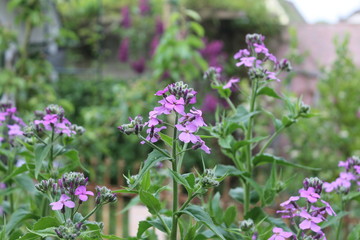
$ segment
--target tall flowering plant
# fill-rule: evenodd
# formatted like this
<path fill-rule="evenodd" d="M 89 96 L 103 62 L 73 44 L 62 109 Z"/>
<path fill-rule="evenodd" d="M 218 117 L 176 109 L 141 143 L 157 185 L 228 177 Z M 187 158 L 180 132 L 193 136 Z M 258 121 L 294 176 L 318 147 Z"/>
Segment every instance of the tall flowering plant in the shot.
<path fill-rule="evenodd" d="M 207 212 L 201 207 L 190 203 L 194 198 L 202 196 L 210 188 L 218 186 L 223 177 L 216 176 L 215 169 L 204 169 L 204 173 L 190 173 L 182 174 L 181 169 L 183 161 L 186 157 L 187 151 L 201 151 L 208 154 L 212 151 L 198 134 L 200 128 L 207 125 L 204 121 L 201 110 L 191 106 L 196 103 L 196 96 L 197 92 L 182 82 L 176 82 L 155 93 L 157 97 L 161 98 L 158 102 L 160 106 L 156 106 L 149 114 L 148 121 L 144 122 L 141 116 L 130 119 L 130 123 L 121 125 L 118 129 L 125 134 L 133 134 L 138 136 L 142 144 L 147 144 L 154 149 L 149 155 L 138 174 L 127 177 L 129 187 L 114 192 L 130 192 L 139 194 L 141 202 L 147 206 L 149 211 L 153 216 L 148 220 L 140 222 L 137 237 L 141 238 L 147 235 L 146 230 L 151 227 L 155 227 L 164 232 L 173 240 L 178 239 L 180 226 L 182 236 L 188 236 L 187 239 L 192 239 L 203 234 L 202 226 L 206 226 L 216 236 L 222 239 L 225 239 L 223 235 L 215 225 Z M 151 183 L 155 180 L 151 179 L 150 170 L 162 161 L 169 161 L 171 165 L 168 173 L 172 179 L 172 188 L 170 189 L 160 186 L 156 187 Z M 160 194 L 166 190 L 172 190 L 172 210 L 163 207 L 171 203 L 161 202 Z M 181 204 L 179 200 L 179 186 L 181 185 L 186 189 L 188 197 L 186 201 Z M 189 215 L 199 223 L 191 227 L 187 224 L 184 215 Z M 167 149 L 162 149 L 157 142 L 161 142 L 167 146 Z M 165 134 L 165 129 L 172 132 L 171 136 Z M 146 137 L 141 133 L 146 131 Z"/>
<path fill-rule="evenodd" d="M 244 220 L 237 234 L 242 236 L 246 239 L 263 239 L 264 229 L 259 233 L 255 230 L 261 223 L 266 222 L 271 225 L 278 224 L 273 222 L 261 208 L 271 204 L 278 193 L 284 189 L 284 184 L 277 175 L 277 166 L 297 167 L 309 169 L 311 168 L 297 164 L 280 157 L 265 152 L 282 131 L 291 126 L 301 118 L 311 117 L 310 108 L 299 99 L 294 102 L 289 98 L 278 93 L 273 85 L 281 82 L 279 74 L 291 70 L 291 65 L 287 59 L 278 60 L 269 50 L 264 43 L 265 37 L 259 34 L 248 34 L 246 38 L 247 48 L 239 50 L 234 56 L 237 68 L 243 68 L 247 71 L 250 87 L 249 91 L 241 88 L 241 93 L 247 98 L 247 102 L 241 103 L 232 96 L 232 92 L 239 89 L 238 82 L 243 81 L 236 77 L 232 77 L 228 82 L 221 81 L 221 68 L 210 68 L 204 75 L 205 79 L 211 82 L 211 86 L 218 91 L 220 97 L 224 98 L 228 104 L 229 108 L 223 111 L 219 108 L 216 125 L 205 127 L 213 137 L 217 138 L 222 152 L 233 161 L 235 166 L 219 165 L 217 170 L 228 171 L 229 175 L 238 177 L 242 186 L 230 190 L 230 196 L 242 203 Z M 261 105 L 264 96 L 284 102 L 287 110 L 280 118 L 266 109 L 266 105 Z M 254 171 L 258 166 L 271 163 L 272 167 L 267 183 L 262 185 L 255 180 Z M 261 136 L 256 130 L 256 120 L 261 117 L 270 117 L 273 121 L 273 130 L 265 136 L 262 130 Z M 273 239 L 285 239 L 279 229 L 275 229 L 279 236 Z M 284 232 L 284 236 L 289 235 Z"/>

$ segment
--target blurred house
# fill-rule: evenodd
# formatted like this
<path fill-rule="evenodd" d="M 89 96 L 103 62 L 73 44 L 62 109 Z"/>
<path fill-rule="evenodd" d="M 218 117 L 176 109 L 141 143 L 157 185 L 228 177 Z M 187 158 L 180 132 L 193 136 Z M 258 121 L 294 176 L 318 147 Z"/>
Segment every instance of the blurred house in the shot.
<path fill-rule="evenodd" d="M 347 18 L 340 21 L 336 24 L 327 24 L 323 23 L 313 24 L 307 24 L 305 20 L 297 9 L 291 2 L 283 0 L 267 0 L 274 9 L 273 12 L 279 16 L 279 19 L 283 19 L 282 23 L 287 23 L 280 40 L 277 45 L 276 52 L 278 57 L 287 57 L 292 49 L 289 48 L 292 36 L 289 32 L 289 28 L 295 29 L 297 40 L 297 53 L 304 56 L 304 61 L 298 64 L 293 65 L 296 74 L 294 78 L 291 82 L 291 89 L 303 97 L 304 102 L 308 103 L 312 103 L 316 102 L 317 96 L 316 86 L 318 80 L 321 75 L 321 69 L 329 69 L 336 58 L 336 51 L 334 43 L 335 37 L 341 42 L 347 35 L 350 37 L 349 46 L 348 46 L 353 58 L 355 65 L 360 67 L 360 52 L 360 10 L 353 13 Z"/>
<path fill-rule="evenodd" d="M 59 52 L 56 40 L 60 33 L 61 23 L 60 18 L 57 12 L 56 7 L 52 1 L 44 1 L 42 4 L 43 13 L 48 20 L 47 22 L 41 25 L 34 28 L 31 33 L 29 41 L 30 51 L 40 51 L 45 53 L 49 58 Z M 10 30 L 14 33 L 17 38 L 17 42 L 20 46 L 24 44 L 25 38 L 25 24 L 18 24 L 16 20 L 17 15 L 17 11 L 16 9 L 13 11 L 8 8 L 8 4 L 11 0 L 0 0 L 0 27 L 4 27 Z M 9 62 L 13 60 L 18 50 L 14 44 L 5 52 L 5 62 Z"/>

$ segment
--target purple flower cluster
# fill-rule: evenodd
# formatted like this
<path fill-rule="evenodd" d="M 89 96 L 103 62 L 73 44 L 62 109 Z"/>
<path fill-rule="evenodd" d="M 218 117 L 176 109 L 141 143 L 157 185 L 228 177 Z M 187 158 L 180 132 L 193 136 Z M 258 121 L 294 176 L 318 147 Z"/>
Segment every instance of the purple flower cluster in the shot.
<path fill-rule="evenodd" d="M 255 78 L 280 81 L 276 76 L 282 71 L 289 71 L 291 68 L 290 63 L 285 59 L 278 61 L 274 55 L 270 53 L 268 49 L 264 43 L 265 37 L 259 34 L 248 34 L 246 37 L 247 49 L 241 49 L 234 55 L 234 59 L 239 60 L 236 64 L 237 67 L 244 66 L 250 69 L 249 73 L 251 78 Z M 267 68 L 267 63 L 270 62 L 273 67 L 271 71 Z"/>
<path fill-rule="evenodd" d="M 150 6 L 149 0 L 140 0 L 139 3 L 139 11 L 142 16 L 144 16 L 149 13 L 151 9 Z"/>
<path fill-rule="evenodd" d="M 345 161 L 340 161 L 338 165 L 339 167 L 343 167 L 344 171 L 340 173 L 338 178 L 334 181 L 329 183 L 325 182 L 323 186 L 325 191 L 327 192 L 331 192 L 335 191 L 346 194 L 350 191 L 352 185 L 356 183 L 357 183 L 357 186 L 360 186 L 360 161 L 359 157 L 354 156 L 349 158 L 344 162 Z M 360 188 L 357 190 L 360 191 Z"/>
<path fill-rule="evenodd" d="M 37 129 L 38 130 L 42 131 L 43 130 L 49 131 L 53 131 L 53 129 L 56 134 L 65 134 L 70 137 L 71 136 L 76 134 L 75 130 L 76 126 L 71 124 L 69 120 L 64 117 L 64 111 L 62 107 L 55 105 L 49 105 L 45 110 L 45 114 L 41 120 L 35 120 L 34 123 Z"/>
<path fill-rule="evenodd" d="M 303 238 L 310 236 L 314 239 L 319 239 L 326 240 L 326 236 L 322 231 L 320 226 L 318 224 L 326 220 L 327 215 L 334 216 L 336 215 L 329 203 L 321 199 L 321 195 L 323 183 L 320 179 L 316 178 L 308 178 L 303 181 L 304 188 L 300 189 L 299 192 L 300 196 L 292 196 L 286 201 L 279 205 L 284 209 L 276 212 L 282 214 L 282 218 L 286 218 L 290 219 L 293 226 L 297 226 L 296 218 L 299 220 L 299 224 L 296 228 L 300 231 Z M 273 228 L 274 235 L 270 238 L 271 240 L 278 239 L 285 239 L 291 237 L 293 239 L 297 239 L 294 233 L 288 232 L 283 232 L 283 230 L 278 228 Z M 306 206 L 301 206 L 302 200 L 306 200 Z"/>
<path fill-rule="evenodd" d="M 22 128 L 26 125 L 21 118 L 17 117 L 16 114 L 17 109 L 16 108 L 11 106 L 11 104 L 2 104 L 0 107 L 0 127 L 4 126 L 5 129 L 2 131 L 0 131 L 0 143 L 6 138 L 8 138 L 11 142 L 15 136 L 22 136 L 24 132 L 23 132 Z M 4 134 L 6 135 L 1 135 Z"/>
<path fill-rule="evenodd" d="M 190 143 L 194 144 L 192 148 L 196 149 L 200 148 L 207 153 L 210 153 L 210 148 L 206 146 L 204 141 L 198 136 L 194 134 L 199 130 L 199 128 L 206 125 L 202 116 L 202 111 L 193 107 L 186 113 L 186 107 L 196 103 L 196 96 L 197 92 L 182 82 L 179 82 L 168 85 L 165 89 L 156 92 L 155 96 L 162 96 L 163 100 L 158 101 L 161 105 L 156 107 L 151 111 L 149 113 L 149 121 L 142 125 L 142 118 L 139 116 L 130 122 L 130 124 L 125 124 L 119 127 L 119 130 L 127 134 L 133 133 L 138 134 L 144 126 L 148 126 L 146 140 L 154 143 L 160 140 L 159 132 L 167 128 L 164 124 L 163 120 L 159 119 L 161 115 L 169 115 L 173 113 L 177 114 L 179 116 L 178 121 L 174 127 L 179 131 L 179 140 L 185 143 Z M 145 143 L 143 140 L 141 143 Z"/>
<path fill-rule="evenodd" d="M 60 200 L 50 203 L 50 206 L 52 206 L 52 210 L 60 210 L 65 213 L 65 208 L 74 208 L 76 204 L 75 205 L 75 200 L 78 200 L 79 204 L 88 200 L 88 196 L 94 196 L 94 193 L 85 189 L 88 183 L 88 178 L 85 178 L 82 173 L 74 172 L 69 173 L 65 173 L 62 177 L 56 181 L 54 179 L 44 180 L 35 186 L 38 190 L 45 193 L 47 192 L 52 193 L 50 194 L 56 198 L 60 193 Z"/>

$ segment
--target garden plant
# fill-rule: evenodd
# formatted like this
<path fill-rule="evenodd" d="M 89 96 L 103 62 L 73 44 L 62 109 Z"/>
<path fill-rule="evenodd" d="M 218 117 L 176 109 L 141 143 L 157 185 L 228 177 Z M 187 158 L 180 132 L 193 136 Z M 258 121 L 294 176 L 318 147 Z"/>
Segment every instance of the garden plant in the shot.
<path fill-rule="evenodd" d="M 238 72 L 239 76 L 227 77 L 219 61 L 206 71 L 208 64 L 202 56 L 204 29 L 198 22 L 200 15 L 179 5 L 180 13 L 171 14 L 168 30 L 163 30 L 162 21 L 152 18 L 149 1 L 140 1 L 138 19 L 149 18 L 157 27 L 151 42 L 151 52 L 147 53 L 153 64 L 155 79 L 162 79 L 158 83 L 142 80 L 135 84 L 104 81 L 97 86 L 114 87 L 109 95 L 95 94 L 109 106 L 95 105 L 95 100 L 82 106 L 83 121 L 88 125 L 94 124 L 93 119 L 106 118 L 98 121 L 104 125 L 98 132 L 94 129 L 91 137 L 97 141 L 93 146 L 90 140 L 84 148 L 78 146 L 85 131 L 84 127 L 71 123 L 62 105 L 52 104 L 27 116 L 25 111 L 42 102 L 52 102 L 54 91 L 46 92 L 53 86 L 50 82 L 51 68 L 43 56 L 31 56 L 28 46 L 32 30 L 47 21 L 41 10 L 41 1 L 10 0 L 9 7 L 19 9 L 19 21 L 25 22 L 25 41 L 19 47 L 20 55 L 11 68 L 1 69 L 0 82 L 7 88 L 1 89 L 0 122 L 0 239 L 9 240 L 62 239 L 106 239 L 149 240 L 158 239 L 157 231 L 162 232 L 170 240 L 201 240 L 210 239 L 233 240 L 290 240 L 360 239 L 360 225 L 355 222 L 348 224 L 347 218 L 358 205 L 360 197 L 360 157 L 350 155 L 356 147 L 345 150 L 348 159 L 337 159 L 341 172 L 335 177 L 322 178 L 321 164 L 306 165 L 284 157 L 273 155 L 272 146 L 280 134 L 296 127 L 299 121 L 305 127 L 309 118 L 318 118 L 317 114 L 313 114 L 309 105 L 303 103 L 300 97 L 295 99 L 281 91 L 282 77 L 291 70 L 291 63 L 285 59 L 278 60 L 265 45 L 265 37 L 260 34 L 247 34 L 245 40 L 246 48 L 239 50 L 229 62 L 235 62 L 232 72 Z M 136 173 L 129 171 L 124 177 L 127 185 L 115 189 L 98 185 L 80 156 L 96 156 L 103 159 L 104 153 L 100 149 L 110 152 L 115 148 L 125 148 L 115 151 L 135 159 L 143 151 L 151 150 Z M 94 214 L 107 204 L 117 204 L 117 198 L 127 194 L 133 198 L 125 210 L 138 203 L 145 205 L 150 215 L 138 223 L 137 236 L 117 236 L 104 233 L 104 221 L 94 220 Z M 124 28 L 118 55 L 119 61 L 128 62 L 129 39 L 138 37 L 131 28 L 130 9 L 124 6 L 120 25 Z M 199 106 L 208 86 L 224 101 L 217 106 L 213 122 L 208 121 Z M 351 79 L 356 76 L 352 64 L 345 57 L 327 78 L 332 87 L 336 85 L 335 79 L 348 70 Z M 0 28 L 0 51 L 6 50 L 15 39 L 12 33 Z M 131 65 L 137 73 L 145 72 L 145 60 L 139 50 L 137 58 Z M 124 120 L 126 112 L 140 111 L 116 128 L 114 116 Z M 217 150 L 232 163 L 226 165 L 219 161 L 208 161 L 218 157 Z M 297 184 L 294 180 L 299 169 L 309 175 Z M 200 156 L 202 166 L 188 168 L 186 163 L 195 163 L 194 156 Z M 193 80 L 199 78 L 199 71 L 205 71 L 200 83 L 205 88 L 199 88 Z M 337 112 L 344 112 L 345 107 L 337 101 L 342 97 L 336 94 Z M 86 96 L 85 85 L 90 83 L 80 83 L 77 90 Z M 70 92 L 61 82 L 56 84 L 61 91 Z M 275 112 L 268 102 L 283 106 Z M 230 204 L 223 199 L 227 193 L 234 199 Z M 337 52 L 346 56 L 345 44 Z M 143 34 L 141 42 L 149 44 L 147 35 Z M 73 99 L 84 100 L 71 92 Z M 322 85 L 322 92 L 331 91 Z M 230 183 L 233 188 L 227 189 L 224 185 Z M 17 105 L 26 106 L 18 112 Z M 238 77 L 246 71 L 247 77 Z M 100 90 L 92 86 L 93 93 Z M 73 105 L 64 100 L 68 108 Z M 346 121 L 340 118 L 339 125 Z M 112 117 L 114 111 L 121 112 Z M 130 85 L 137 89 L 128 90 Z M 333 104 L 326 100 L 327 105 Z"/>

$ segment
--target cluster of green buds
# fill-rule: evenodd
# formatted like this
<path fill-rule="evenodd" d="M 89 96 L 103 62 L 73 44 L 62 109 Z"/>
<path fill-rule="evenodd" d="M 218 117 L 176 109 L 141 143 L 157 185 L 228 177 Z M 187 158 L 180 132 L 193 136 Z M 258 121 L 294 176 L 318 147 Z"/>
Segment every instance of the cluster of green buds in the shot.
<path fill-rule="evenodd" d="M 126 180 L 127 184 L 130 188 L 134 188 L 136 186 L 134 185 L 138 178 L 138 175 L 128 175 L 130 176 L 125 177 L 127 176 L 124 176 Z"/>
<path fill-rule="evenodd" d="M 74 124 L 72 124 L 70 128 L 71 130 L 76 132 L 77 135 L 83 135 L 85 132 L 86 131 L 84 127 Z"/>
<path fill-rule="evenodd" d="M 39 182 L 41 183 L 36 184 L 35 187 L 37 190 L 43 193 L 46 193 L 52 191 L 57 184 L 56 184 L 54 179 L 51 178 L 47 180 L 43 180 Z"/>
<path fill-rule="evenodd" d="M 207 190 L 208 189 L 214 187 L 218 187 L 220 183 L 219 179 L 216 177 L 215 173 L 215 169 L 205 169 L 204 173 L 200 176 L 201 177 L 196 178 L 196 183 L 199 187 L 200 189 L 204 190 L 204 194 Z"/>
<path fill-rule="evenodd" d="M 323 181 L 316 177 L 312 177 L 310 178 L 305 178 L 303 182 L 304 189 L 306 190 L 310 187 L 314 188 L 316 194 L 321 194 L 323 187 Z"/>
<path fill-rule="evenodd" d="M 301 101 L 299 104 L 298 116 L 299 115 L 301 117 L 306 117 L 310 114 L 311 108 L 310 106 L 306 104 Z"/>
<path fill-rule="evenodd" d="M 77 187 L 82 186 L 86 186 L 88 182 L 88 178 L 86 176 L 86 179 L 83 173 L 75 172 L 70 172 L 64 174 L 61 179 L 58 180 L 58 184 L 62 193 L 66 193 L 66 190 L 69 194 L 73 195 L 74 194 Z"/>
<path fill-rule="evenodd" d="M 219 82 L 221 70 L 222 69 L 214 67 L 210 67 L 204 74 L 203 78 L 208 81 L 212 82 L 211 83 L 215 85 L 219 85 Z"/>
<path fill-rule="evenodd" d="M 136 116 L 134 119 L 130 118 L 129 119 L 130 123 L 126 124 L 124 124 L 118 127 L 119 130 L 123 133 L 128 134 L 126 135 L 134 134 L 138 135 L 143 129 L 144 125 L 142 116 L 138 115 L 140 116 Z"/>
<path fill-rule="evenodd" d="M 178 99 L 183 97 L 185 104 L 188 104 L 192 98 L 196 95 L 196 93 L 193 88 L 189 88 L 188 84 L 183 83 L 185 82 L 180 81 L 179 82 L 173 83 L 169 85 L 168 86 L 168 90 L 170 94 L 176 96 Z"/>
<path fill-rule="evenodd" d="M 241 221 L 239 225 L 240 230 L 243 232 L 248 233 L 248 232 L 253 233 L 255 229 L 255 225 L 253 220 L 251 219 L 248 219 Z"/>
<path fill-rule="evenodd" d="M 96 192 L 96 197 L 95 201 L 97 205 L 101 204 L 112 203 L 116 202 L 117 200 L 116 194 L 111 192 L 111 190 L 104 186 L 102 187 L 97 186 L 96 189 L 95 187 L 97 194 Z"/>
<path fill-rule="evenodd" d="M 70 240 L 74 240 L 78 238 L 79 235 L 80 237 L 81 232 L 86 230 L 86 226 L 81 222 L 76 224 L 74 223 L 69 219 L 64 223 L 64 225 L 57 227 L 59 228 L 54 229 L 55 232 L 60 239 Z"/>
<path fill-rule="evenodd" d="M 60 106 L 55 104 L 52 104 L 50 105 L 45 108 L 46 114 L 55 114 L 59 116 L 60 117 L 64 117 L 65 113 L 64 109 Z"/>

